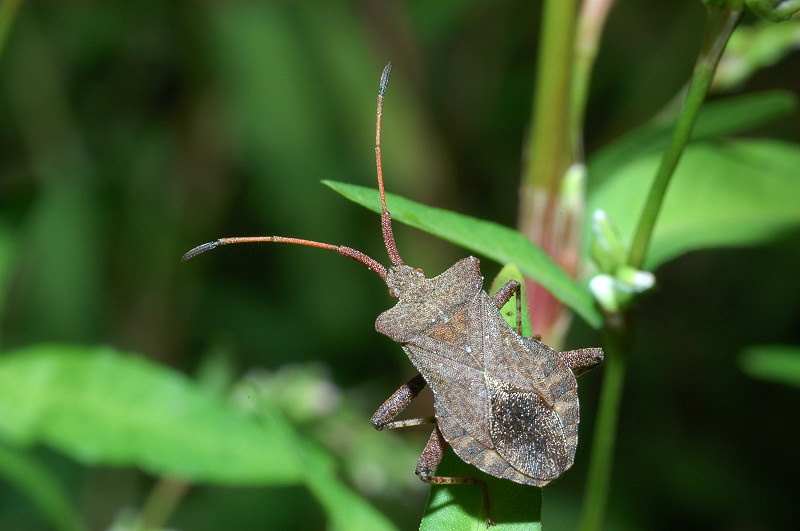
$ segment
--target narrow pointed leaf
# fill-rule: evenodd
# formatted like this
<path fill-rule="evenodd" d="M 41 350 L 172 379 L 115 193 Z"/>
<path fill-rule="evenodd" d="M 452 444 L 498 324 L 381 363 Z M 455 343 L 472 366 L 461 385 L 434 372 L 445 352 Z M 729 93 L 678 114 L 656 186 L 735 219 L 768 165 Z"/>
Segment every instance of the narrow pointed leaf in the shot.
<path fill-rule="evenodd" d="M 504 264 L 513 262 L 518 265 L 523 274 L 541 284 L 559 300 L 578 314 L 594 327 L 599 327 L 602 319 L 587 288 L 579 285 L 567 275 L 540 249 L 515 230 L 496 224 L 452 212 L 423 205 L 393 194 L 387 194 L 387 200 L 393 219 L 437 236 Z M 377 190 L 360 186 L 330 181 L 322 182 L 349 199 L 376 212 L 380 213 L 380 203 Z"/>

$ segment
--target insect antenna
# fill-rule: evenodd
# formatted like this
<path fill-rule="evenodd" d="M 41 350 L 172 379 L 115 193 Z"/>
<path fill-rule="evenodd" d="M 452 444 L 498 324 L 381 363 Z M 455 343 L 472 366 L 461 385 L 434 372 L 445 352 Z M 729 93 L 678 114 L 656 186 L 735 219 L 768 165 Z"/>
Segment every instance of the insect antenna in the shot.
<path fill-rule="evenodd" d="M 393 234 L 391 222 L 391 218 L 386 205 L 381 153 L 381 139 L 382 111 L 383 103 L 393 63 L 389 62 L 385 67 L 381 76 L 380 85 L 377 101 L 376 136 L 376 143 L 375 148 L 377 175 L 382 212 L 381 217 L 381 224 L 384 241 L 388 253 L 391 260 L 394 265 L 403 265 L 404 263 L 399 254 Z"/>
<path fill-rule="evenodd" d="M 377 274 L 384 280 L 386 279 L 386 268 L 381 264 L 361 251 L 345 246 L 341 246 L 320 242 L 298 238 L 278 236 L 252 236 L 250 237 L 229 237 L 223 238 L 197 246 L 186 253 L 182 256 L 181 260 L 185 261 L 205 252 L 216 248 L 222 245 L 245 243 L 263 243 L 268 242 L 294 244 L 320 248 L 335 251 L 362 264 Z"/>
<path fill-rule="evenodd" d="M 385 281 L 387 273 L 386 268 L 377 261 L 360 251 L 346 246 L 341 246 L 297 238 L 278 236 L 253 236 L 249 237 L 231 237 L 223 238 L 197 246 L 183 255 L 182 261 L 186 261 L 198 255 L 222 245 L 245 243 L 262 243 L 266 242 L 294 244 L 320 248 L 335 251 L 362 264 L 377 274 Z M 382 233 L 387 251 L 391 260 L 394 265 L 402 265 L 403 262 L 398 253 L 391 226 L 391 218 L 386 206 L 381 157 L 381 131 L 383 102 L 392 66 L 390 61 L 385 67 L 381 77 L 377 102 L 376 135 L 376 144 L 375 148 L 376 158 L 377 176 L 382 209 L 381 220 Z"/>

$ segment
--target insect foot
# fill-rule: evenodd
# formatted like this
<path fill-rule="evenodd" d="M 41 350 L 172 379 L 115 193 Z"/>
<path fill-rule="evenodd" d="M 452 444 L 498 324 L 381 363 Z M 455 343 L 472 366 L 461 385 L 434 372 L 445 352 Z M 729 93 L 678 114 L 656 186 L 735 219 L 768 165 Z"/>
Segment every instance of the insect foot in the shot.
<path fill-rule="evenodd" d="M 433 475 L 448 444 L 462 460 L 493 476 L 540 487 L 557 478 L 573 464 L 578 438 L 579 409 L 576 376 L 603 362 L 603 350 L 597 347 L 558 353 L 535 337 L 521 336 L 519 283 L 511 280 L 490 297 L 484 289 L 478 258 L 466 257 L 436 277 L 427 278 L 421 269 L 405 265 L 397 250 L 385 197 L 381 152 L 382 107 L 392 63 L 383 70 L 378 94 L 375 151 L 378 187 L 381 204 L 381 230 L 391 264 L 389 268 L 354 248 L 303 239 L 279 236 L 226 237 L 196 247 L 182 256 L 184 261 L 222 245 L 254 242 L 295 244 L 334 251 L 367 267 L 383 280 L 398 303 L 378 316 L 375 329 L 398 343 L 420 373 L 395 392 L 375 413 L 370 421 L 378 429 L 392 429 L 431 423 L 436 425 L 415 469 L 421 480 L 431 484 L 472 484 L 481 488 L 487 525 L 491 525 L 489 498 L 485 481 L 471 476 L 450 477 Z M 394 420 L 427 384 L 434 391 L 434 416 L 402 420 Z M 517 300 L 517 327 L 510 327 L 499 311 L 513 296 Z"/>

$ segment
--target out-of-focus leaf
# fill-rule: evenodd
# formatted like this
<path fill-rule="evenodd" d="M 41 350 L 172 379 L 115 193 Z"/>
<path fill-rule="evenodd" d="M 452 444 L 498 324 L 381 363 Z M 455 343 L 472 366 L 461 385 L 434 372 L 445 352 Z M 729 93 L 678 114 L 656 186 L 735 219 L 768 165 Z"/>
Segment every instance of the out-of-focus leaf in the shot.
<path fill-rule="evenodd" d="M 763 21 L 747 25 L 740 25 L 732 34 L 716 70 L 711 91 L 732 89 L 750 78 L 759 70 L 773 65 L 794 51 L 800 44 L 800 19 L 794 19 L 780 24 L 776 24 Z"/>
<path fill-rule="evenodd" d="M 486 481 L 489 496 L 491 517 L 495 524 L 492 530 L 541 530 L 542 489 L 512 482 L 508 480 L 496 478 L 483 473 L 459 459 L 449 448 L 436 471 L 437 475 L 448 476 L 474 476 Z M 486 524 L 481 489 L 476 486 L 466 485 L 432 486 L 424 517 L 420 527 L 420 531 L 461 530 L 486 531 Z"/>
<path fill-rule="evenodd" d="M 672 180 L 657 222 L 646 264 L 647 268 L 653 268 L 666 261 L 688 251 L 712 247 L 752 245 L 766 241 L 784 231 L 800 225 L 800 209 L 796 200 L 800 195 L 800 147 L 782 142 L 765 140 L 723 140 L 695 143 L 688 146 Z M 588 201 L 590 212 L 600 207 L 606 211 L 619 230 L 623 241 L 630 241 L 661 155 L 654 153 L 633 160 L 616 168 L 614 172 L 593 189 Z"/>
<path fill-rule="evenodd" d="M 516 263 L 524 275 L 541 284 L 559 300 L 576 312 L 594 327 L 599 327 L 602 319 L 587 289 L 570 278 L 540 249 L 518 232 L 507 227 L 444 210 L 426 206 L 392 194 L 386 194 L 393 220 L 402 222 L 430 233 L 480 254 L 487 256 L 502 264 Z M 328 186 L 349 199 L 376 212 L 380 212 L 380 203 L 377 190 L 338 182 L 322 181 Z"/>
<path fill-rule="evenodd" d="M 204 391 L 185 376 L 137 356 L 122 354 L 110 348 L 54 345 L 40 345 L 7 353 L 0 360 L 0 437 L 15 445 L 45 444 L 87 464 L 137 466 L 156 475 L 171 475 L 188 481 L 227 484 L 297 484 L 300 471 L 292 453 L 281 452 L 270 426 L 263 427 L 222 400 Z"/>
<path fill-rule="evenodd" d="M 269 400 L 259 399 L 255 406 L 259 416 L 269 426 L 277 441 L 276 448 L 282 454 L 289 454 L 299 464 L 302 480 L 324 508 L 329 517 L 332 529 L 339 530 L 362 529 L 377 530 L 391 530 L 395 529 L 391 522 L 339 480 L 327 465 L 328 455 L 318 446 L 303 439 Z M 258 388 L 253 387 L 253 394 L 259 394 Z"/>
<path fill-rule="evenodd" d="M 692 133 L 692 141 L 699 141 L 726 135 L 732 135 L 770 123 L 793 112 L 797 106 L 797 97 L 792 93 L 784 91 L 766 91 L 761 93 L 743 95 L 710 102 L 702 108 Z M 589 161 L 589 196 L 594 187 L 603 183 L 617 173 L 619 168 L 654 153 L 663 151 L 668 143 L 674 123 L 674 116 L 670 119 L 659 118 L 636 129 L 593 154 Z"/>
<path fill-rule="evenodd" d="M 755 378 L 773 382 L 785 384 L 800 388 L 800 347 L 788 345 L 764 345 L 750 347 L 743 352 L 740 362 L 740 366 L 744 372 Z"/>
<path fill-rule="evenodd" d="M 758 16 L 763 18 L 771 22 L 781 22 L 789 19 L 800 10 L 800 0 L 745 0 L 745 3 L 750 10 Z"/>
<path fill-rule="evenodd" d="M 5 444 L 0 444 L 0 477 L 14 486 L 27 495 L 50 522 L 54 529 L 62 531 L 78 531 L 86 528 L 78 514 L 74 510 L 64 490 L 55 478 L 43 467 L 31 457 L 21 452 L 8 448 Z"/>
<path fill-rule="evenodd" d="M 103 235 L 102 208 L 94 187 L 96 167 L 82 135 L 70 113 L 70 105 L 61 71 L 48 47 L 48 37 L 33 17 L 23 10 L 16 19 L 13 35 L 14 45 L 6 50 L 3 59 L 3 72 L 15 74 L 4 77 L 5 95 L 13 111 L 8 118 L 15 118 L 25 150 L 33 163 L 30 170 L 37 180 L 37 191 L 25 216 L 24 227 L 25 233 L 23 255 L 26 263 L 25 274 L 18 278 L 19 290 L 26 295 L 16 302 L 15 311 L 23 322 L 36 322 L 35 327 L 23 327 L 14 330 L 16 338 L 31 341 L 36 337 L 49 337 L 72 341 L 86 341 L 95 334 L 103 316 L 101 293 L 106 276 L 102 271 Z"/>

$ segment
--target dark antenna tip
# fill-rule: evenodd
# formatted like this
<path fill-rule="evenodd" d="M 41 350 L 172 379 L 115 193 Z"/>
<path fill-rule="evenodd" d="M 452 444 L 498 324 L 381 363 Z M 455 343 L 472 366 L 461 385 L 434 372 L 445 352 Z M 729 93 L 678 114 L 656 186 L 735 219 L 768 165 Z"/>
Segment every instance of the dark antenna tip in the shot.
<path fill-rule="evenodd" d="M 181 261 L 185 261 L 195 257 L 196 256 L 219 246 L 221 241 L 217 240 L 211 242 L 205 243 L 194 248 L 189 251 L 182 256 Z"/>
<path fill-rule="evenodd" d="M 385 95 L 387 87 L 390 74 L 392 69 L 392 65 L 391 60 L 385 67 L 382 74 L 380 81 L 380 85 L 379 92 L 380 95 Z"/>

